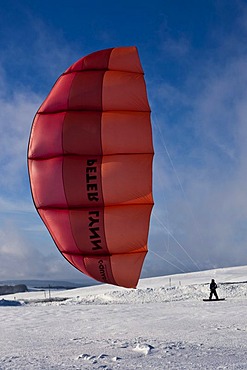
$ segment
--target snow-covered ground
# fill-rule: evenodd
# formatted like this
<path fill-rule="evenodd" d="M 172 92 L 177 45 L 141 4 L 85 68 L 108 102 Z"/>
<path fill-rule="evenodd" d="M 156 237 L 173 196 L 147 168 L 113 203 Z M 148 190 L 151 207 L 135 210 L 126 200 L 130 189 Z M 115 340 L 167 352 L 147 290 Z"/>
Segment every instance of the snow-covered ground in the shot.
<path fill-rule="evenodd" d="M 0 370 L 26 370 L 37 369 L 41 370 L 110 369 L 134 370 L 141 369 L 163 370 L 182 369 L 186 370 L 195 369 L 247 369 L 247 267 L 238 267 L 140 280 L 137 290 L 101 285 L 64 291 L 52 292 L 50 302 L 43 292 L 20 293 L 0 297 Z M 218 284 L 218 295 L 227 299 L 219 302 L 203 302 L 202 299 L 208 297 L 208 286 L 212 277 Z M 21 306 L 12 306 L 13 301 L 20 302 Z"/>

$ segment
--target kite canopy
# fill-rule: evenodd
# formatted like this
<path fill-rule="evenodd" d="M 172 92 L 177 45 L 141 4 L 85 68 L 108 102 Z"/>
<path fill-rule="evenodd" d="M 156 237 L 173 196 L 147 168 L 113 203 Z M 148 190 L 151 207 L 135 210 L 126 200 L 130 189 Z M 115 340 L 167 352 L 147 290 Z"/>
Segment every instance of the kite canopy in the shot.
<path fill-rule="evenodd" d="M 153 153 L 150 112 L 143 72 L 136 47 L 120 47 L 95 52 L 77 61 L 60 76 L 35 116 L 31 130 L 28 154 L 28 165 L 33 199 L 38 212 L 63 256 L 78 269 L 87 275 L 99 281 L 126 287 L 136 287 L 147 250 L 147 242 L 150 216 L 153 205 L 152 190 L 152 165 Z"/>

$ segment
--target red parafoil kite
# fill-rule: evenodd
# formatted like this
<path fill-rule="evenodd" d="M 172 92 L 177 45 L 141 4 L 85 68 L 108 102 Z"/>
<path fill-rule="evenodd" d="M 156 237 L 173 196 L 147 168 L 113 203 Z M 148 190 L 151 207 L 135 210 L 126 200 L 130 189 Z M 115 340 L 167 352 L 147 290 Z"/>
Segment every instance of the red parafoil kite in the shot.
<path fill-rule="evenodd" d="M 136 287 L 147 250 L 147 242 L 150 216 L 153 204 L 152 191 L 152 166 L 153 152 L 150 113 L 143 73 L 136 47 L 118 47 L 92 53 L 76 62 L 59 77 L 48 96 L 35 115 L 30 136 L 28 155 L 28 165 L 33 199 L 38 212 L 63 256 L 79 270 L 98 281 L 128 287 Z"/>

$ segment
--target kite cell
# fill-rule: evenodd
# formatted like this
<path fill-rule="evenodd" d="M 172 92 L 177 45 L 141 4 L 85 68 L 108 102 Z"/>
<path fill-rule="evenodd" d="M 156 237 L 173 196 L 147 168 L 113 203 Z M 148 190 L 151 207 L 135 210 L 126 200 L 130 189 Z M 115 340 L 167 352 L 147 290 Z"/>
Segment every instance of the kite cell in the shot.
<path fill-rule="evenodd" d="M 150 216 L 153 205 L 152 190 L 152 171 L 153 149 L 149 106 L 143 72 L 136 47 L 120 47 L 95 52 L 77 61 L 60 76 L 35 116 L 31 130 L 28 153 L 28 166 L 33 199 L 37 210 L 61 253 L 72 265 L 85 274 L 101 282 L 127 287 L 136 287 L 147 250 L 147 244 Z"/>

